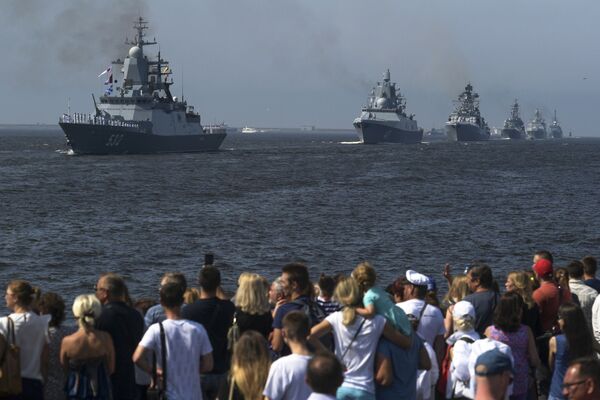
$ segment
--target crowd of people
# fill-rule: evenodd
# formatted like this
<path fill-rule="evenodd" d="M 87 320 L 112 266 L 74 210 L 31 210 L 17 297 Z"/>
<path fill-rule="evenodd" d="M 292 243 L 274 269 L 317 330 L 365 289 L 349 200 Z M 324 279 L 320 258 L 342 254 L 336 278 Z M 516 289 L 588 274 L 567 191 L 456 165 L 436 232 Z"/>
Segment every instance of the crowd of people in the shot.
<path fill-rule="evenodd" d="M 538 251 L 533 257 L 533 267 L 508 273 L 503 286 L 486 263 L 475 261 L 456 276 L 447 265 L 442 272 L 449 286 L 446 294 L 439 293 L 434 278 L 411 269 L 387 285 L 379 283 L 374 266 L 362 261 L 347 275 L 330 276 L 322 274 L 313 285 L 306 265 L 293 262 L 282 267 L 280 276 L 271 282 L 257 273 L 243 272 L 239 277 L 236 291 L 229 296 L 221 287 L 221 266 L 207 264 L 199 269 L 197 287 L 191 287 L 183 273 L 169 272 L 161 277 L 157 299 L 131 300 L 125 280 L 115 273 L 101 274 L 92 293 L 76 296 L 71 309 L 78 326 L 65 325 L 65 302 L 58 293 L 43 293 L 25 280 L 13 280 L 6 287 L 5 301 L 12 313 L 0 319 L 0 399 L 140 399 L 269 400 L 466 399 L 600 399 L 600 279 L 596 278 L 597 261 L 591 255 L 571 262 L 564 268 L 557 268 L 549 251 Z"/>

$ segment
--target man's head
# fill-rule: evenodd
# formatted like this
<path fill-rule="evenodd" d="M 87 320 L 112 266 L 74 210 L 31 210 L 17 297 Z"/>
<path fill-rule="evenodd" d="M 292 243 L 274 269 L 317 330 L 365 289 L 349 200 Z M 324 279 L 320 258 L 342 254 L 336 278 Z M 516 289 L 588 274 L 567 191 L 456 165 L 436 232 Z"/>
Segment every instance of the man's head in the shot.
<path fill-rule="evenodd" d="M 272 306 L 276 305 L 278 301 L 284 298 L 285 298 L 285 294 L 283 285 L 281 282 L 281 277 L 277 278 L 271 283 L 268 295 L 269 297 L 269 301 Z"/>
<path fill-rule="evenodd" d="M 594 278 L 596 274 L 597 268 L 597 261 L 595 257 L 591 256 L 586 256 L 580 261 L 583 263 L 584 269 L 584 273 L 587 279 L 588 278 Z"/>
<path fill-rule="evenodd" d="M 534 264 L 541 259 L 549 260 L 552 264 L 553 262 L 553 257 L 551 253 L 549 251 L 545 250 L 539 250 L 534 253 L 533 260 Z"/>
<path fill-rule="evenodd" d="M 583 263 L 577 260 L 574 260 L 568 264 L 567 269 L 570 278 L 576 280 L 581 280 L 583 279 L 584 271 L 584 267 Z"/>
<path fill-rule="evenodd" d="M 283 286 L 285 295 L 293 299 L 303 295 L 309 295 L 311 290 L 311 286 L 307 267 L 303 264 L 299 263 L 291 263 L 286 265 L 282 269 L 281 282 Z"/>
<path fill-rule="evenodd" d="M 318 284 L 321 292 L 321 296 L 325 298 L 329 298 L 333 295 L 334 289 L 335 291 L 336 282 L 333 276 L 328 276 L 324 274 L 323 273 L 320 277 Z"/>
<path fill-rule="evenodd" d="M 476 399 L 488 399 L 492 400 L 499 399 L 504 399 L 506 394 L 507 389 L 512 380 L 513 373 L 512 361 L 508 355 L 495 348 L 483 353 L 477 358 L 475 366 L 476 384 Z"/>
<path fill-rule="evenodd" d="M 552 261 L 544 258 L 540 258 L 535 263 L 532 268 L 535 274 L 537 279 L 543 281 L 547 281 L 552 280 L 554 271 Z"/>
<path fill-rule="evenodd" d="M 102 304 L 115 301 L 125 301 L 128 296 L 128 292 L 127 287 L 122 277 L 114 273 L 107 273 L 100 276 L 95 288 L 96 292 L 96 296 Z"/>
<path fill-rule="evenodd" d="M 412 270 L 406 270 L 406 283 L 404 286 L 404 300 L 417 299 L 423 299 L 427 292 L 427 286 L 429 282 L 429 278 L 424 275 Z"/>
<path fill-rule="evenodd" d="M 160 295 L 160 302 L 163 307 L 169 309 L 180 307 L 183 303 L 183 297 L 185 290 L 179 283 L 170 282 L 172 283 L 167 283 L 161 286 L 159 293 Z"/>
<path fill-rule="evenodd" d="M 493 277 L 492 272 L 490 267 L 484 264 L 477 264 L 469 270 L 467 274 L 470 289 L 473 293 L 478 289 L 491 289 L 493 286 Z"/>
<path fill-rule="evenodd" d="M 177 272 L 166 272 L 161 279 L 161 286 L 162 286 L 168 283 L 175 283 L 179 285 L 183 288 L 184 292 L 187 288 L 187 281 L 184 274 Z"/>
<path fill-rule="evenodd" d="M 600 399 L 600 361 L 594 357 L 591 356 L 577 359 L 571 362 L 565 374 L 562 386 L 562 393 L 567 399 L 574 400 L 595 400 Z"/>
<path fill-rule="evenodd" d="M 307 367 L 306 380 L 307 383 L 313 392 L 335 396 L 337 390 L 344 380 L 343 368 L 336 356 L 328 352 L 319 352 L 309 362 Z"/>
<path fill-rule="evenodd" d="M 306 342 L 308 336 L 310 331 L 308 316 L 302 311 L 291 311 L 284 316 L 282 323 L 282 330 L 284 339 L 288 342 Z"/>
<path fill-rule="evenodd" d="M 200 270 L 199 277 L 199 285 L 203 292 L 210 295 L 215 293 L 221 282 L 221 278 L 219 269 L 214 266 L 205 266 Z"/>

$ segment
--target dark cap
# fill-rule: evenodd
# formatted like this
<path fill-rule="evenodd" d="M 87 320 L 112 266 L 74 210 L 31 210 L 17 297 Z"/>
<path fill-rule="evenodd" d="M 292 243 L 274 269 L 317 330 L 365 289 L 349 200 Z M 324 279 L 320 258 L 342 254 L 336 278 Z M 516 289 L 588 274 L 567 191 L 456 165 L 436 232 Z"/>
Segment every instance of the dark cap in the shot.
<path fill-rule="evenodd" d="M 513 371 L 512 362 L 509 356 L 498 349 L 496 348 L 483 353 L 477 358 L 475 366 L 475 374 L 478 376 L 488 376 L 497 375 L 507 371 Z"/>

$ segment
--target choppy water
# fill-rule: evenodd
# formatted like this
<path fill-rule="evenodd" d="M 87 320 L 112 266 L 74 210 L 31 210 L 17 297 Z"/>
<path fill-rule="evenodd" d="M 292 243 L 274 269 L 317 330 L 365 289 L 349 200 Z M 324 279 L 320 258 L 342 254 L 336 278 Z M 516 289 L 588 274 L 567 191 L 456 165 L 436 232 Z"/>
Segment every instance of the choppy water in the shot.
<path fill-rule="evenodd" d="M 288 260 L 305 260 L 315 278 L 319 272 L 349 272 L 359 260 L 370 259 L 377 268 L 382 286 L 411 267 L 441 278 L 440 271 L 445 262 L 458 266 L 475 259 L 485 259 L 502 279 L 510 269 L 530 267 L 533 250 L 546 247 L 556 254 L 559 264 L 589 254 L 599 256 L 600 232 L 598 178 L 600 170 L 600 139 L 579 139 L 539 142 L 435 143 L 412 146 L 352 144 L 355 135 L 312 132 L 229 135 L 219 153 L 201 154 L 72 157 L 64 153 L 64 139 L 58 134 L 43 136 L 3 131 L 0 141 L 0 267 L 3 285 L 12 278 L 25 278 L 47 290 L 59 291 L 70 301 L 74 295 L 90 291 L 100 272 L 117 271 L 126 276 L 133 296 L 155 296 L 159 275 L 168 270 L 181 270 L 194 282 L 205 252 L 214 251 L 216 259 L 232 266 L 222 274 L 230 289 L 241 271 L 252 270 L 273 279 Z"/>

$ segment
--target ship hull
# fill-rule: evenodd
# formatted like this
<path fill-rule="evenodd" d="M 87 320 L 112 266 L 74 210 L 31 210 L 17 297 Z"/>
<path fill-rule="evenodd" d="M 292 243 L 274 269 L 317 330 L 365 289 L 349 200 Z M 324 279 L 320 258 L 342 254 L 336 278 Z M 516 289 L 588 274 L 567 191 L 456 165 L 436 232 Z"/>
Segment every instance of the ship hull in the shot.
<path fill-rule="evenodd" d="M 142 131 L 136 128 L 131 128 L 120 126 L 83 124 L 77 123 L 66 123 L 59 123 L 67 138 L 68 144 L 75 154 L 83 155 L 88 154 L 145 154 L 199 152 L 217 151 L 225 138 L 225 133 L 174 135 L 157 135 Z"/>
<path fill-rule="evenodd" d="M 501 131 L 501 136 L 504 138 L 508 138 L 512 140 L 520 140 L 525 139 L 525 135 L 524 132 L 517 129 L 511 128 L 503 128 Z"/>
<path fill-rule="evenodd" d="M 555 139 L 561 139 L 563 138 L 563 134 L 562 130 L 551 130 L 551 137 Z"/>
<path fill-rule="evenodd" d="M 396 127 L 392 124 L 381 121 L 362 120 L 354 123 L 355 129 L 361 142 L 365 144 L 391 143 L 414 144 L 421 143 L 423 138 L 423 132 L 421 129 L 415 130 L 407 130 Z"/>
<path fill-rule="evenodd" d="M 546 131 L 542 129 L 536 129 L 532 130 L 528 130 L 527 132 L 527 136 L 529 139 L 536 140 L 541 140 L 546 139 Z"/>
<path fill-rule="evenodd" d="M 467 142 L 474 141 L 484 141 L 489 139 L 489 135 L 485 134 L 485 133 L 479 126 L 472 124 L 456 124 L 447 124 L 446 127 L 448 140 L 451 141 Z"/>

